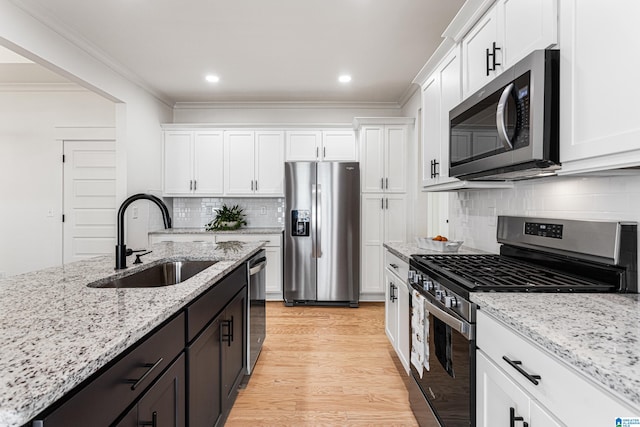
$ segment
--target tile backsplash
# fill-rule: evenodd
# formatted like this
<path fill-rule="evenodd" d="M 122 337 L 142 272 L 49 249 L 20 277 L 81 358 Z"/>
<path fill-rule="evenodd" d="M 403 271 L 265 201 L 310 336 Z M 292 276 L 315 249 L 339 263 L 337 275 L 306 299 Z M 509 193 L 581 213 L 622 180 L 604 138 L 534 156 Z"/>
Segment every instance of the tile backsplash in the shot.
<path fill-rule="evenodd" d="M 247 222 L 247 227 L 255 228 L 270 227 L 280 227 L 284 226 L 284 198 L 173 198 L 173 227 L 178 228 L 202 228 L 215 217 L 215 211 L 220 208 L 224 203 L 228 206 L 239 205 L 242 209 L 243 207 Z"/>
<path fill-rule="evenodd" d="M 449 199 L 449 230 L 452 238 L 465 241 L 465 245 L 495 253 L 499 252 L 499 246 L 496 241 L 496 216 L 501 215 L 531 216 L 568 219 L 640 221 L 640 175 L 633 175 L 602 177 L 553 177 L 542 179 L 516 182 L 513 189 L 503 189 L 472 191 L 463 191 L 453 194 Z"/>

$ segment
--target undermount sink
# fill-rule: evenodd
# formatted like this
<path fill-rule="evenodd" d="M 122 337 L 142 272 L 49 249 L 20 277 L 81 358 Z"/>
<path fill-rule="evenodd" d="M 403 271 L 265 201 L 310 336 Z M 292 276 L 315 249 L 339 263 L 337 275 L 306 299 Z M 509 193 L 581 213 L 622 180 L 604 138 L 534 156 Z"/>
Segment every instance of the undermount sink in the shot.
<path fill-rule="evenodd" d="M 101 280 L 89 284 L 88 287 L 103 288 L 141 288 L 160 287 L 174 285 L 184 281 L 190 278 L 209 267 L 218 261 L 171 261 L 154 265 L 142 270 L 126 276 L 110 280 Z"/>

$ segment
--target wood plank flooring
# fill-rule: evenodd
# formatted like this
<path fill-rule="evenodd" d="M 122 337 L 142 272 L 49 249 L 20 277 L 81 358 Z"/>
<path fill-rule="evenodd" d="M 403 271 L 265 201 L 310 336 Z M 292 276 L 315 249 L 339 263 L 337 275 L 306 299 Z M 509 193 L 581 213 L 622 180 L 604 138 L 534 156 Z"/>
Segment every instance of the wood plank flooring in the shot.
<path fill-rule="evenodd" d="M 280 302 L 268 302 L 267 307 L 267 337 L 250 381 L 246 388 L 241 390 L 225 426 L 418 426 L 408 402 L 404 373 L 384 332 L 384 303 L 361 303 L 360 308 L 318 307 L 286 307 Z"/>

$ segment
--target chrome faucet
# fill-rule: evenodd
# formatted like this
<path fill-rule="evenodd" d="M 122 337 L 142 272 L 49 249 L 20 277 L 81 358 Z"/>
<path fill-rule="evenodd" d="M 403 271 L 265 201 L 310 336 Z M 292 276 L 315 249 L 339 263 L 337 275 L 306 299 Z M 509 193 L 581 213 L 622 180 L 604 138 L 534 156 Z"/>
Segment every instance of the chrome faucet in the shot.
<path fill-rule="evenodd" d="M 141 193 L 130 196 L 122 203 L 118 211 L 117 218 L 117 244 L 115 250 L 115 269 L 117 270 L 126 268 L 126 261 L 127 251 L 126 246 L 124 243 L 124 217 L 127 207 L 132 203 L 137 200 L 145 199 L 153 202 L 161 209 L 165 229 L 172 228 L 170 215 L 167 207 L 161 199 L 153 195 Z"/>

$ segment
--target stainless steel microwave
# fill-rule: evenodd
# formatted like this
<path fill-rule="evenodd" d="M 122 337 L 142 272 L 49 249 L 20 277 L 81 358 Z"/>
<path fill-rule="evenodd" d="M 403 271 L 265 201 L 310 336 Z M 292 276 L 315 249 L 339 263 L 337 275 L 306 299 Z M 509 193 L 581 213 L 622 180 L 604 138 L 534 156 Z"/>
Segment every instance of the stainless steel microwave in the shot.
<path fill-rule="evenodd" d="M 462 179 L 493 180 L 515 180 L 547 175 L 560 168 L 559 157 L 559 50 L 537 50 L 524 58 L 450 111 L 450 156 L 449 175 Z"/>

